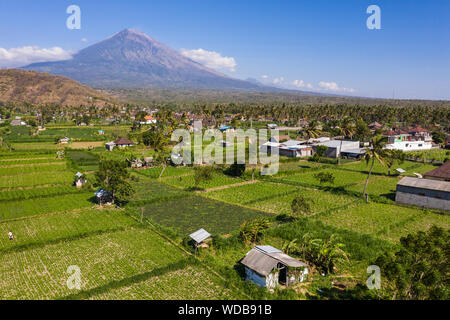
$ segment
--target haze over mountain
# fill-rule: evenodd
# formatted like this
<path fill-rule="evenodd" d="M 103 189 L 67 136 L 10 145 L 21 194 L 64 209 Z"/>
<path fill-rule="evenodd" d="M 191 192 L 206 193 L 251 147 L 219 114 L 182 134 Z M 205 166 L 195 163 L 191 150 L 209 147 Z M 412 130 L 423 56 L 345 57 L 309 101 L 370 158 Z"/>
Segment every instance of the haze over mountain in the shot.
<path fill-rule="evenodd" d="M 208 68 L 182 55 L 178 52 L 155 40 L 144 33 L 134 30 L 124 30 L 107 39 L 84 49 L 75 54 L 72 59 L 63 61 L 35 63 L 22 68 L 26 69 L 66 76 L 87 85 L 102 88 L 140 88 L 163 89 L 181 89 L 200 88 L 226 90 L 248 90 L 265 91 L 267 87 L 257 83 L 235 79 Z"/>

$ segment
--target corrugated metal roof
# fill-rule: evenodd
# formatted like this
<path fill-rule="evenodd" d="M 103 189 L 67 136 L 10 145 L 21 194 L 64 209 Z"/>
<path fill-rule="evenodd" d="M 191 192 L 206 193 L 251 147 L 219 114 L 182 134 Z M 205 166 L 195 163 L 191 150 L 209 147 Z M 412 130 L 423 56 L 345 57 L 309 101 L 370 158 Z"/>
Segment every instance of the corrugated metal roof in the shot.
<path fill-rule="evenodd" d="M 290 140 L 286 141 L 281 143 L 281 144 L 288 147 L 294 146 L 298 146 L 299 145 L 305 143 L 305 141 L 295 140 Z"/>
<path fill-rule="evenodd" d="M 364 154 L 367 152 L 363 149 L 361 148 L 358 148 L 354 149 L 349 149 L 343 150 L 340 152 L 345 153 L 360 154 Z"/>
<path fill-rule="evenodd" d="M 262 275 L 266 276 L 278 265 L 278 260 L 258 250 L 253 249 L 248 252 L 246 256 L 241 262 L 244 265 Z"/>
<path fill-rule="evenodd" d="M 282 251 L 269 245 L 262 245 L 260 246 L 255 246 L 256 249 L 266 253 L 282 253 Z"/>
<path fill-rule="evenodd" d="M 422 179 L 410 177 L 403 177 L 398 183 L 398 185 L 417 188 L 442 191 L 446 192 L 450 192 L 450 182 L 437 180 L 426 179 Z"/>
<path fill-rule="evenodd" d="M 343 150 L 350 145 L 356 145 L 357 142 L 359 146 L 359 142 L 355 141 L 343 140 L 331 140 L 329 141 L 322 142 L 313 144 L 316 145 L 322 145 L 326 146 L 330 148 L 336 148 L 341 146 L 341 141 Z"/>
<path fill-rule="evenodd" d="M 293 258 L 283 253 L 279 250 L 271 246 L 257 246 L 249 251 L 246 256 L 241 262 L 242 264 L 255 271 L 262 275 L 267 276 L 277 265 L 279 263 L 283 264 L 289 267 L 307 267 L 307 264 Z"/>
<path fill-rule="evenodd" d="M 205 240 L 211 236 L 207 231 L 202 228 L 193 233 L 189 235 L 192 239 L 198 243 L 200 243 Z"/>

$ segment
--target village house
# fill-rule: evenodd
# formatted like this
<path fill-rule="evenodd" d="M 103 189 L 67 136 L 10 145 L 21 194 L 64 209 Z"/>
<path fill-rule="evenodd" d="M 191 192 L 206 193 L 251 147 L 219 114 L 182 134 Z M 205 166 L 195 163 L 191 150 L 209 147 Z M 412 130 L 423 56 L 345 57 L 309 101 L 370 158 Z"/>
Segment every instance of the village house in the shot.
<path fill-rule="evenodd" d="M 58 144 L 68 144 L 70 140 L 71 139 L 67 137 L 63 137 L 65 138 L 62 138 L 58 140 Z"/>
<path fill-rule="evenodd" d="M 450 161 L 448 161 L 444 163 L 444 164 L 437 168 L 433 170 L 423 174 L 423 177 L 426 179 L 438 180 L 443 181 L 450 181 Z"/>
<path fill-rule="evenodd" d="M 318 146 L 325 146 L 328 148 L 325 153 L 324 157 L 337 158 L 342 156 L 349 157 L 353 157 L 357 158 L 361 157 L 365 154 L 364 150 L 360 148 L 360 141 L 336 140 L 330 140 L 324 142 L 314 143 L 313 146 L 314 152 L 316 152 Z"/>
<path fill-rule="evenodd" d="M 111 203 L 112 201 L 112 196 L 110 192 L 101 188 L 94 193 L 95 197 L 96 196 L 97 203 L 98 203 L 101 205 L 105 203 Z"/>
<path fill-rule="evenodd" d="M 78 172 L 75 174 L 75 178 L 74 185 L 78 188 L 82 188 L 87 182 L 87 180 L 82 173 Z"/>
<path fill-rule="evenodd" d="M 10 123 L 11 126 L 25 126 L 26 124 L 27 123 L 19 119 L 14 119 L 16 120 L 12 120 Z"/>
<path fill-rule="evenodd" d="M 202 228 L 189 235 L 189 237 L 193 240 L 194 244 L 194 247 L 197 252 L 197 247 L 208 247 L 208 244 L 207 244 L 211 238 L 211 234 Z"/>
<path fill-rule="evenodd" d="M 114 145 L 118 147 L 119 148 L 123 148 L 133 146 L 134 144 L 133 142 L 126 138 L 121 137 L 123 138 L 117 139 L 118 140 L 114 141 Z"/>
<path fill-rule="evenodd" d="M 109 143 L 105 143 L 105 148 L 109 151 L 113 151 L 114 147 L 115 147 L 115 143 L 113 142 L 107 142 Z"/>
<path fill-rule="evenodd" d="M 262 287 L 273 288 L 280 284 L 284 285 L 287 287 L 306 280 L 309 270 L 308 265 L 285 254 L 280 250 L 268 245 L 261 246 L 256 246 L 248 252 L 246 256 L 241 261 L 245 268 L 246 281 L 251 281 Z"/>
<path fill-rule="evenodd" d="M 137 158 L 132 160 L 126 159 L 128 163 L 128 165 L 132 168 L 139 168 L 143 167 L 144 163 L 143 162 L 140 158 Z"/>
<path fill-rule="evenodd" d="M 144 121 L 141 121 L 140 124 L 145 124 L 149 125 L 152 124 L 156 124 L 157 122 L 157 121 L 152 115 L 148 115 L 144 117 Z"/>
<path fill-rule="evenodd" d="M 373 122 L 368 125 L 369 129 L 373 131 L 381 129 L 383 129 L 383 125 L 382 125 L 379 123 L 375 121 L 376 122 Z"/>
<path fill-rule="evenodd" d="M 419 126 L 418 127 L 400 128 L 394 128 L 391 130 L 384 132 L 383 135 L 387 137 L 388 143 L 385 148 L 405 151 L 424 150 L 428 150 L 433 147 L 432 142 L 432 137 L 429 131 Z"/>

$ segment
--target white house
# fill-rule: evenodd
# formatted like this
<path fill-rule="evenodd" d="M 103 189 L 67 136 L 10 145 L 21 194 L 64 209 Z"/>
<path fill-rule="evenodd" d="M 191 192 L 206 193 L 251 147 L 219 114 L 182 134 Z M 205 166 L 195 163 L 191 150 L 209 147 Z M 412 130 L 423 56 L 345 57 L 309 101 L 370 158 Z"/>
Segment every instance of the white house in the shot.
<path fill-rule="evenodd" d="M 319 146 L 325 146 L 328 148 L 324 155 L 327 157 L 336 158 L 340 157 L 341 153 L 343 153 L 348 150 L 349 152 L 351 149 L 351 153 L 359 152 L 360 153 L 364 151 L 360 149 L 360 145 L 359 141 L 337 140 L 330 140 L 324 142 L 314 143 L 313 146 L 314 150 L 316 150 L 318 145 Z"/>
<path fill-rule="evenodd" d="M 419 126 L 414 128 L 411 127 L 407 128 L 395 128 L 382 134 L 388 138 L 388 143 L 384 148 L 393 150 L 391 149 L 406 151 L 424 150 L 428 150 L 432 148 L 432 137 L 429 131 Z"/>

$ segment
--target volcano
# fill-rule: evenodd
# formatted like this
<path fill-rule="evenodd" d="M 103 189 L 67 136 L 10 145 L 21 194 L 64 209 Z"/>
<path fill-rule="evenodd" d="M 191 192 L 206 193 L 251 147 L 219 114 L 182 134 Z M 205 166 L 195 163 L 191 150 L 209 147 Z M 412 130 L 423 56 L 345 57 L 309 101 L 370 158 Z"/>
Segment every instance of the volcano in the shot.
<path fill-rule="evenodd" d="M 138 88 L 161 89 L 186 89 L 201 88 L 205 89 L 259 91 L 265 87 L 252 82 L 235 79 L 206 67 L 182 55 L 178 51 L 174 50 L 139 31 L 126 29 L 98 43 L 88 47 L 73 55 L 70 60 L 35 63 L 21 68 L 36 71 L 65 76 L 92 87 L 103 88 Z"/>

